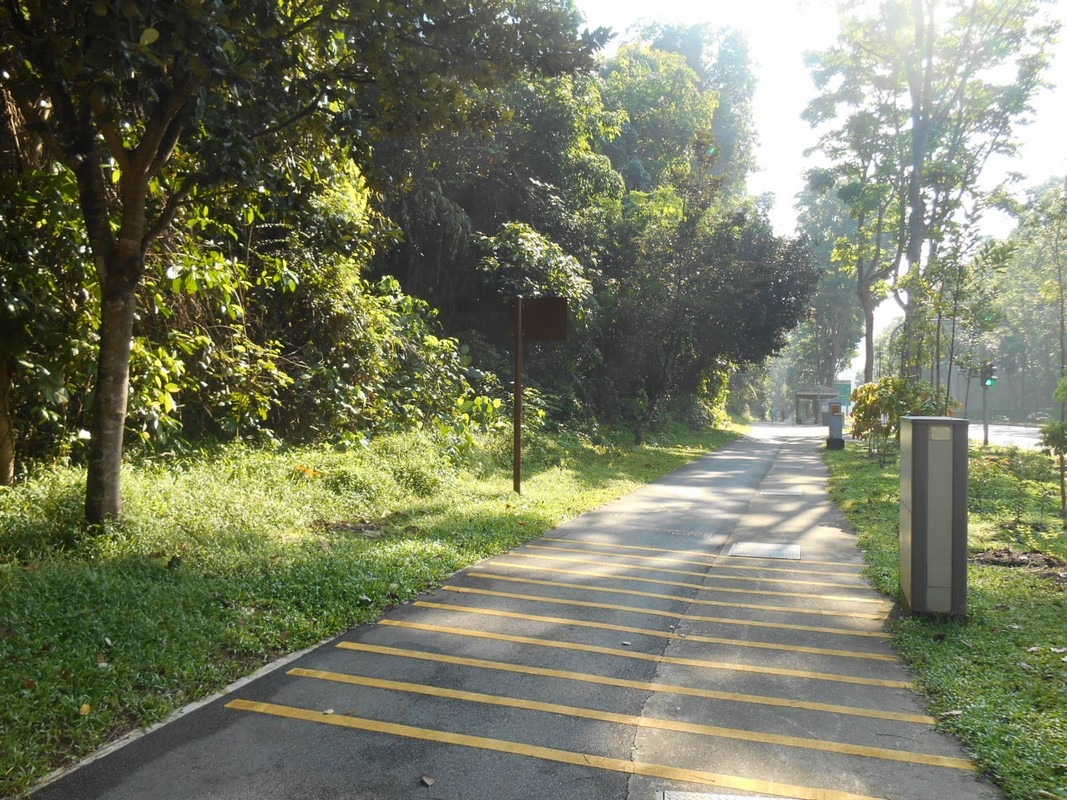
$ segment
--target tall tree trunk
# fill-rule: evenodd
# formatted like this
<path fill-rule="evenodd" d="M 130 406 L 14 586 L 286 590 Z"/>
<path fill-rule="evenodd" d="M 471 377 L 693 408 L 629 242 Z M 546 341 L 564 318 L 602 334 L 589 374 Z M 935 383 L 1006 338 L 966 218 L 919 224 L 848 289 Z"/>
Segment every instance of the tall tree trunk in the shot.
<path fill-rule="evenodd" d="M 10 485 L 14 482 L 15 466 L 14 441 L 14 434 L 10 416 L 10 401 L 13 376 L 12 359 L 5 354 L 0 354 L 0 486 Z"/>
<path fill-rule="evenodd" d="M 874 332 L 874 307 L 873 296 L 861 284 L 857 289 L 857 294 L 861 303 L 864 316 L 864 346 L 865 350 L 864 373 L 864 383 L 873 383 L 875 353 Z"/>
<path fill-rule="evenodd" d="M 99 355 L 90 429 L 91 437 L 86 490 L 85 516 L 88 523 L 98 524 L 110 518 L 115 519 L 121 517 L 121 472 L 124 431 L 129 390 L 129 369 L 134 317 L 136 310 L 136 292 L 143 260 L 138 247 L 119 248 L 115 263 L 107 268 L 108 279 L 102 291 Z"/>

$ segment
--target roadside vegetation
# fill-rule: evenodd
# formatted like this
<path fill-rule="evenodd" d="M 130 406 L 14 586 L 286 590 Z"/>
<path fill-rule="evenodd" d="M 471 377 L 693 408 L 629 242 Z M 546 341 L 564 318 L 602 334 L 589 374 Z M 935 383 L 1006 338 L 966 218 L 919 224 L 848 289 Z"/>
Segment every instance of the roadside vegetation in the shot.
<path fill-rule="evenodd" d="M 970 460 L 968 612 L 967 619 L 900 617 L 891 623 L 894 644 L 927 697 L 941 728 L 956 735 L 975 757 L 980 769 L 1013 799 L 1067 798 L 1067 534 L 1059 506 L 1059 475 L 1050 457 L 1039 452 L 995 447 L 973 447 Z M 871 453 L 864 444 L 850 442 L 844 451 L 826 451 L 831 474 L 831 495 L 845 510 L 867 554 L 869 576 L 880 591 L 895 599 L 899 594 L 899 452 Z"/>
<path fill-rule="evenodd" d="M 273 659 L 377 618 L 386 609 L 438 584 L 455 570 L 542 534 L 563 521 L 624 494 L 735 438 L 735 431 L 673 428 L 649 434 L 646 445 L 632 445 L 632 435 L 591 437 L 539 432 L 529 437 L 522 495 L 512 493 L 509 437 L 490 437 L 464 455 L 448 457 L 438 443 L 415 433 L 393 436 L 342 452 L 326 447 L 253 449 L 232 445 L 168 461 L 144 460 L 126 467 L 127 510 L 124 522 L 94 536 L 83 536 L 81 494 L 85 475 L 77 469 L 50 469 L 15 487 L 0 490 L 0 664 L 0 796 L 15 796 L 49 773 L 129 731 L 159 721 L 179 707 L 210 694 Z"/>

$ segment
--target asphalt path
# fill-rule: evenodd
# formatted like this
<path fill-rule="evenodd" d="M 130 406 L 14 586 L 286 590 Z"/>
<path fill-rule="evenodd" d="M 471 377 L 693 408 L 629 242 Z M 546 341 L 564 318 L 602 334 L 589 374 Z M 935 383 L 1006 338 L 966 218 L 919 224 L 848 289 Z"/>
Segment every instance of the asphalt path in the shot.
<path fill-rule="evenodd" d="M 271 798 L 482 800 L 723 800 L 755 796 L 829 800 L 993 800 L 1001 795 L 979 779 L 956 741 L 938 732 L 889 647 L 883 625 L 892 607 L 861 578 L 862 558 L 843 518 L 826 496 L 822 429 L 763 425 L 750 435 L 618 501 L 570 521 L 542 538 L 456 574 L 445 585 L 258 678 L 42 788 L 35 800 L 163 800 Z"/>

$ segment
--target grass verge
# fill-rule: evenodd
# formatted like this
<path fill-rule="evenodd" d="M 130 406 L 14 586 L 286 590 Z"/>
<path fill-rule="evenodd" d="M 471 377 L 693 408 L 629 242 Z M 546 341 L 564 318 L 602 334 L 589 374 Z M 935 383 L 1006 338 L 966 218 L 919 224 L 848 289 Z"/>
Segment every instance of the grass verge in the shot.
<path fill-rule="evenodd" d="M 415 435 L 385 438 L 361 450 L 225 448 L 178 460 L 129 466 L 124 475 L 125 517 L 123 524 L 88 538 L 79 528 L 84 475 L 77 470 L 52 470 L 14 488 L 0 488 L 0 722 L 0 796 L 19 795 L 40 779 L 130 730 L 159 721 L 184 704 L 210 694 L 269 661 L 379 617 L 384 610 L 434 586 L 456 570 L 546 532 L 563 521 L 623 495 L 734 439 L 737 432 L 674 429 L 637 448 L 617 440 L 596 443 L 575 436 L 538 434 L 528 437 L 523 495 L 511 491 L 509 443 L 492 439 L 473 455 L 449 458 L 435 442 Z"/>
<path fill-rule="evenodd" d="M 991 448 L 971 450 L 969 599 L 967 619 L 900 617 L 891 626 L 894 645 L 916 678 L 942 728 L 958 736 L 983 771 L 1014 800 L 1067 799 L 1067 586 L 1054 571 L 976 563 L 987 551 L 1043 553 L 1042 563 L 1062 564 L 1067 547 L 1062 521 L 1049 512 L 1049 486 L 1055 486 L 1046 455 Z M 852 442 L 844 451 L 827 451 L 831 495 L 846 512 L 867 554 L 869 576 L 879 590 L 898 600 L 899 576 L 899 463 L 891 460 L 885 468 Z"/>

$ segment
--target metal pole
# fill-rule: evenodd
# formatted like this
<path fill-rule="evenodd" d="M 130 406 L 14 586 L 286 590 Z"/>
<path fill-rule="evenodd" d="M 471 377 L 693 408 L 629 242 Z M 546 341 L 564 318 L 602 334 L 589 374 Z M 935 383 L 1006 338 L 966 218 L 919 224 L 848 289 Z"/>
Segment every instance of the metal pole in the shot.
<path fill-rule="evenodd" d="M 519 295 L 516 299 L 515 330 L 514 398 L 513 403 L 513 428 L 514 432 L 513 453 L 513 491 L 521 495 L 522 434 L 522 337 L 523 328 L 522 311 L 523 297 Z"/>
<path fill-rule="evenodd" d="M 983 431 L 983 446 L 988 446 L 989 442 L 988 420 L 987 409 L 987 392 L 988 388 L 983 382 L 982 393 L 982 409 Z"/>

